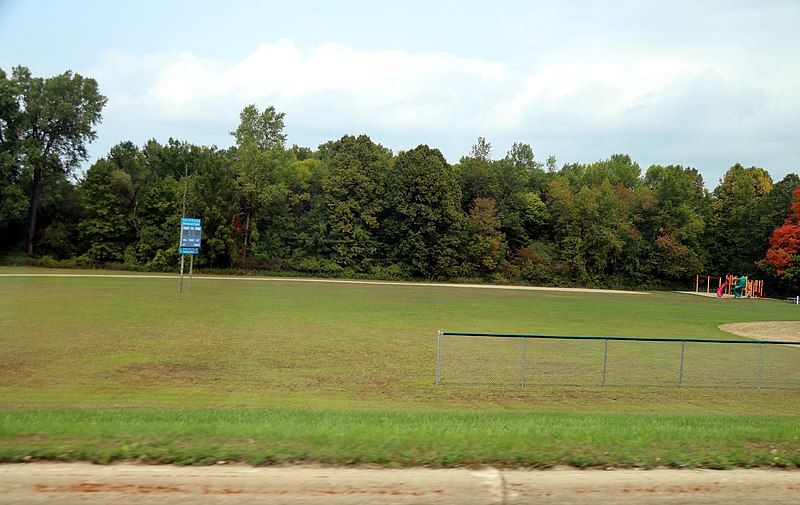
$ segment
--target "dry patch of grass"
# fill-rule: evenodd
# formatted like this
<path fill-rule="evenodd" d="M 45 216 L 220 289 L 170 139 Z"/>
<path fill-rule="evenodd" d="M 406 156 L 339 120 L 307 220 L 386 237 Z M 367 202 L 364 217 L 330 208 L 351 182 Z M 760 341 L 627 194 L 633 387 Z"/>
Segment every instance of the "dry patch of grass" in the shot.
<path fill-rule="evenodd" d="M 800 321 L 761 321 L 757 322 L 726 323 L 719 326 L 720 329 L 738 336 L 761 340 L 779 340 L 796 342 L 800 342 Z"/>

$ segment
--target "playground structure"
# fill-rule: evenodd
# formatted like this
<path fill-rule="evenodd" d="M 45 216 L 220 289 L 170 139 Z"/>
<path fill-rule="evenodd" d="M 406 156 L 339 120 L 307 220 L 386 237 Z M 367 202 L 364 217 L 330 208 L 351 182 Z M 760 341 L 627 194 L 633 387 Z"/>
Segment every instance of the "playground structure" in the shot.
<path fill-rule="evenodd" d="M 735 298 L 764 298 L 764 280 L 752 280 L 745 276 L 736 276 L 729 274 L 721 277 L 706 275 L 696 275 L 695 284 L 695 292 L 702 292 L 703 284 L 705 284 L 705 292 L 710 293 L 714 290 L 719 298 L 729 294 Z"/>

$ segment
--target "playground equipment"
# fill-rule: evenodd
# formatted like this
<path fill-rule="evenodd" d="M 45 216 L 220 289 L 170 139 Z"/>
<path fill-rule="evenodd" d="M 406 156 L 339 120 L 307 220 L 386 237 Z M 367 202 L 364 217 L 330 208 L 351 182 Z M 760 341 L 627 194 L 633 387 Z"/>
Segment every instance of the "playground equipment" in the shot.
<path fill-rule="evenodd" d="M 695 292 L 702 292 L 703 283 L 705 286 L 705 293 L 712 293 L 712 281 L 716 286 L 715 291 L 717 296 L 731 295 L 735 298 L 764 298 L 764 280 L 752 280 L 745 276 L 736 276 L 729 274 L 724 277 L 719 277 L 707 275 L 697 275 L 695 281 Z"/>
<path fill-rule="evenodd" d="M 747 277 L 743 276 L 741 277 L 735 277 L 734 280 L 731 291 L 733 291 L 733 298 L 742 298 L 742 291 L 747 285 Z"/>
<path fill-rule="evenodd" d="M 725 291 L 728 285 L 729 285 L 727 281 L 723 283 L 717 288 L 716 293 L 718 297 L 722 297 L 725 293 Z"/>

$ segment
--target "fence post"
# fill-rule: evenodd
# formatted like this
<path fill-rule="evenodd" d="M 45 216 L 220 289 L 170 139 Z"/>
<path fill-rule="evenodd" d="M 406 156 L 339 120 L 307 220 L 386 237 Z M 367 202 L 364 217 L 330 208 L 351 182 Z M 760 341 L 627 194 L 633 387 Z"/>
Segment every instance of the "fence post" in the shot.
<path fill-rule="evenodd" d="M 437 333 L 436 344 L 436 353 L 435 376 L 435 384 L 439 385 L 441 381 L 441 365 L 440 363 L 441 359 L 440 355 L 441 349 L 441 343 L 442 331 L 438 329 Z"/>
<path fill-rule="evenodd" d="M 679 383 L 679 387 L 683 387 L 682 386 L 684 378 L 685 345 L 685 341 L 681 340 L 680 361 L 680 366 Z"/>
<path fill-rule="evenodd" d="M 759 344 L 760 350 L 760 362 L 758 378 L 758 390 L 762 390 L 763 388 L 764 361 L 765 355 L 765 344 Z"/>
<path fill-rule="evenodd" d="M 521 382 L 521 387 L 525 387 L 526 368 L 527 362 L 528 338 L 523 338 L 523 352 L 522 356 L 521 375 L 520 384 Z"/>
<path fill-rule="evenodd" d="M 607 375 L 608 341 L 608 339 L 604 339 L 604 352 L 603 365 L 602 386 L 606 386 Z"/>

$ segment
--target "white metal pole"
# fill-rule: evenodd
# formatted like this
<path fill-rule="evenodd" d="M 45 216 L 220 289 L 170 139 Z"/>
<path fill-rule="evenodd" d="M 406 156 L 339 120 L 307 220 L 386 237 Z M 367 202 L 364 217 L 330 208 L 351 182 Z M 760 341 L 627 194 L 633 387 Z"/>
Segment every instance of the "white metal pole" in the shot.
<path fill-rule="evenodd" d="M 435 376 L 435 384 L 439 385 L 441 381 L 441 344 L 442 330 L 437 331 L 436 346 L 436 353 Z"/>
<path fill-rule="evenodd" d="M 180 293 L 182 293 L 183 287 L 184 267 L 185 255 L 181 253 L 180 277 L 179 290 Z"/>

